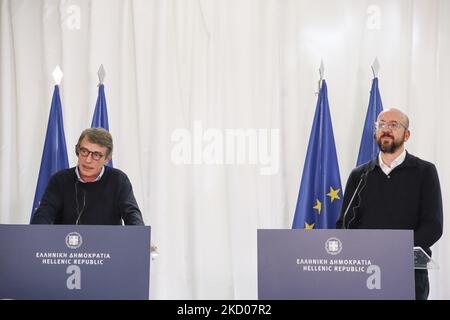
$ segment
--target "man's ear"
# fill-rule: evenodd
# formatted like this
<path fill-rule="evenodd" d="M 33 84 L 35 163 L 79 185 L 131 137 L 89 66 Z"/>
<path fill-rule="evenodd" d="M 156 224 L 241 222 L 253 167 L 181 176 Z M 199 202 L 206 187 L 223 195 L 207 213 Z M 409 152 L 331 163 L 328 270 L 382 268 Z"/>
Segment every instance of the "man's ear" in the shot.
<path fill-rule="evenodd" d="M 109 155 L 106 159 L 105 157 L 105 165 L 108 164 L 108 163 L 112 158 L 111 154 L 110 157 Z"/>
<path fill-rule="evenodd" d="M 410 137 L 410 133 L 409 129 L 406 129 L 405 133 L 404 142 L 408 141 Z"/>

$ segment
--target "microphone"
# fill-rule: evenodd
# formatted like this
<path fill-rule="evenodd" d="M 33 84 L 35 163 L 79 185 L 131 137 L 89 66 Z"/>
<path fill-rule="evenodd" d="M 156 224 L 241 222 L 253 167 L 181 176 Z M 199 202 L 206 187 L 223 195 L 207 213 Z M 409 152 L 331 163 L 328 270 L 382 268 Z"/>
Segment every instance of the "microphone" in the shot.
<path fill-rule="evenodd" d="M 369 168 L 362 173 L 359 182 L 345 211 L 343 217 L 343 228 L 347 230 L 351 223 L 355 218 L 356 217 L 355 213 L 346 227 L 346 217 L 354 199 L 357 194 L 358 194 L 358 196 L 363 189 L 366 184 L 367 177 L 369 172 L 371 171 L 369 166 Z M 360 187 L 363 181 L 364 181 L 364 183 L 360 189 Z"/>
<path fill-rule="evenodd" d="M 86 191 L 82 189 L 81 189 L 83 196 L 83 205 L 80 211 L 79 208 L 78 195 L 77 186 L 79 182 L 78 179 L 75 183 L 75 187 L 76 205 L 77 216 L 76 223 L 74 224 L 79 225 L 80 223 L 80 219 L 83 213 L 85 208 L 86 198 Z"/>

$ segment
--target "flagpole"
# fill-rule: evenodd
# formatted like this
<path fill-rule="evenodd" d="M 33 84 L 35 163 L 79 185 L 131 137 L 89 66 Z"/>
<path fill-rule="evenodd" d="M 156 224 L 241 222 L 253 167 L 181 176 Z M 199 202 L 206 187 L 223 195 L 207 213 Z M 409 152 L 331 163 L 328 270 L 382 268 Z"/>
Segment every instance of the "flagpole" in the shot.
<path fill-rule="evenodd" d="M 320 89 L 318 95 L 317 102 L 302 174 L 301 179 L 297 203 L 292 224 L 292 229 L 334 229 L 339 215 L 342 203 L 342 191 L 335 143 L 328 99 L 327 86 L 324 76 L 324 65 L 322 60 L 319 71 L 320 73 Z"/>
<path fill-rule="evenodd" d="M 316 94 L 319 94 L 322 84 L 322 80 L 324 79 L 324 73 L 325 69 L 324 66 L 323 59 L 321 59 L 321 63 L 319 69 L 319 78 L 318 89 L 318 93 Z"/>
<path fill-rule="evenodd" d="M 98 86 L 102 85 L 104 83 L 104 79 L 106 75 L 105 68 L 104 70 L 103 64 L 101 64 L 97 73 L 99 79 L 99 83 Z"/>
<path fill-rule="evenodd" d="M 380 65 L 377 57 L 375 57 L 375 59 L 371 67 L 373 75 L 374 78 L 378 78 L 378 74 L 380 69 Z"/>
<path fill-rule="evenodd" d="M 376 57 L 371 67 L 373 75 L 372 86 L 371 86 L 369 102 L 362 134 L 361 141 L 356 164 L 357 166 L 361 165 L 374 158 L 378 154 L 379 150 L 378 146 L 376 142 L 373 137 L 374 128 L 374 124 L 376 121 L 379 114 L 383 109 L 380 92 L 378 86 L 378 76 L 380 68 L 380 65 L 377 57 Z"/>
<path fill-rule="evenodd" d="M 99 128 L 97 127 L 103 128 L 109 132 L 109 125 L 107 107 L 106 103 L 106 99 L 104 89 L 104 81 L 106 74 L 105 69 L 102 64 L 101 64 L 97 73 L 99 81 L 98 86 L 98 94 L 93 116 L 91 124 L 91 128 Z M 112 159 L 108 162 L 107 166 L 113 167 Z"/>
<path fill-rule="evenodd" d="M 59 86 L 64 75 L 59 65 L 60 64 L 58 64 L 53 71 L 52 74 L 55 84 L 55 85 Z"/>
<path fill-rule="evenodd" d="M 59 85 L 63 77 L 63 73 L 59 65 L 57 65 L 52 73 L 55 84 L 51 105 L 49 113 L 49 117 L 41 161 L 36 188 L 30 220 L 30 224 L 33 220 L 34 214 L 39 206 L 45 191 L 52 175 L 61 170 L 69 167 L 65 137 L 61 102 L 59 92 Z"/>

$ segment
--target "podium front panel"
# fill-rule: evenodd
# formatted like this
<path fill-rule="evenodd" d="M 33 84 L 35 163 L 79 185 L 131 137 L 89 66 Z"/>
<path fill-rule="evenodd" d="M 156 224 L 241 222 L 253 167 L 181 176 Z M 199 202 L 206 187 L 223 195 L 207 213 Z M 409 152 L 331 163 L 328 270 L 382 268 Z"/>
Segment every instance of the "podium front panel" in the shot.
<path fill-rule="evenodd" d="M 407 300 L 414 299 L 414 280 L 413 233 L 409 230 L 308 230 L 299 229 L 279 230 L 265 230 L 260 229 L 257 234 L 258 248 L 258 299 L 403 299 Z"/>
<path fill-rule="evenodd" d="M 150 250 L 150 226 L 46 225 L 0 225 L 0 299 L 149 299 Z"/>

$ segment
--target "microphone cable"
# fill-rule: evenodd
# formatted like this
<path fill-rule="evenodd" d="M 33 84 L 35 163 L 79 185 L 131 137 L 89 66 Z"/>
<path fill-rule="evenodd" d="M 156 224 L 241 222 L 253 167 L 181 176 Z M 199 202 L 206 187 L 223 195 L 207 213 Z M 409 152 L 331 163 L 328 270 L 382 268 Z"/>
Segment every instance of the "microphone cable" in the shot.
<path fill-rule="evenodd" d="M 76 225 L 79 225 L 80 219 L 84 211 L 86 202 L 86 194 L 85 190 L 80 190 L 83 191 L 83 205 L 80 212 L 80 209 L 79 211 L 78 193 L 77 186 L 79 182 L 78 179 L 75 183 L 76 208 L 77 214 Z"/>

